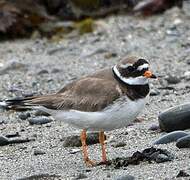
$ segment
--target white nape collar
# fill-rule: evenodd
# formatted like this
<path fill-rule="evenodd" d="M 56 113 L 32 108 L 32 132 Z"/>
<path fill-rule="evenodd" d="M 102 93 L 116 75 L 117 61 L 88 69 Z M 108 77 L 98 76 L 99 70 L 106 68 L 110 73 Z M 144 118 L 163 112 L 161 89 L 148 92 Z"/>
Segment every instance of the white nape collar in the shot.
<path fill-rule="evenodd" d="M 135 77 L 131 77 L 127 78 L 122 76 L 118 70 L 117 67 L 117 66 L 116 64 L 113 68 L 113 71 L 118 78 L 123 82 L 126 84 L 131 85 L 143 85 L 148 84 L 148 80 L 147 78 L 143 76 Z"/>

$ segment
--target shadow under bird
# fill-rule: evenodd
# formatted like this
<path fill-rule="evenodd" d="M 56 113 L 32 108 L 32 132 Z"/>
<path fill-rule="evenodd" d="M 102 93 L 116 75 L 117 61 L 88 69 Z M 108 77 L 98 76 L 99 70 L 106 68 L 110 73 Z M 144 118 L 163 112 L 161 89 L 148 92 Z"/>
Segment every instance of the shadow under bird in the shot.
<path fill-rule="evenodd" d="M 59 91 L 53 94 L 36 96 L 23 98 L 19 98 L 2 101 L 0 105 L 5 105 L 9 108 L 14 109 L 21 107 L 37 108 L 48 113 L 56 120 L 60 120 L 73 126 L 81 129 L 81 138 L 84 160 L 87 165 L 95 165 L 96 163 L 89 159 L 86 141 L 86 131 L 99 131 L 99 141 L 101 145 L 102 155 L 102 159 L 101 163 L 107 163 L 104 131 L 108 131 L 129 125 L 137 116 L 142 110 L 145 105 L 147 97 L 149 94 L 149 78 L 157 78 L 149 69 L 149 63 L 146 59 L 135 57 L 127 57 L 111 68 L 101 70 L 95 73 L 72 82 L 68 84 Z"/>

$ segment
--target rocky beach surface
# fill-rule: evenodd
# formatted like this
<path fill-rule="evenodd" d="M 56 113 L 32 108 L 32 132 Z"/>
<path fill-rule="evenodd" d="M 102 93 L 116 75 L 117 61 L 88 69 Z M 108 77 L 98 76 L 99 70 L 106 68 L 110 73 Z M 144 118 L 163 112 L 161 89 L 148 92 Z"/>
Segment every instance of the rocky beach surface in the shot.
<path fill-rule="evenodd" d="M 55 121 L 44 113 L 37 111 L 7 111 L 1 106 L 0 111 L 0 180 L 33 179 L 95 179 L 176 179 L 190 179 L 190 129 L 182 128 L 172 128 L 170 123 L 169 129 L 181 130 L 172 134 L 172 135 L 160 130 L 158 117 L 171 118 L 171 114 L 163 116 L 159 115 L 169 108 L 190 102 L 190 3 L 186 0 L 182 9 L 175 7 L 161 14 L 149 17 L 140 17 L 132 15 L 112 15 L 108 17 L 95 20 L 96 24 L 94 32 L 80 36 L 73 33 L 64 37 L 57 42 L 46 39 L 26 39 L 5 41 L 0 43 L 0 99 L 41 94 L 52 93 L 57 91 L 69 82 L 94 72 L 94 71 L 112 66 L 125 56 L 138 55 L 150 60 L 152 70 L 158 77 L 157 81 L 152 81 L 150 97 L 143 112 L 138 117 L 142 119 L 129 126 L 106 133 L 108 157 L 113 164 L 106 166 L 86 167 L 83 161 L 80 146 L 79 135 L 80 131 L 60 121 Z M 89 153 L 91 158 L 99 162 L 101 154 L 100 147 L 97 143 L 96 134 L 89 138 Z M 123 165 L 125 157 L 133 157 L 142 159 L 137 163 Z M 179 125 L 179 119 L 175 115 L 173 127 L 176 121 Z M 137 150 L 142 155 L 134 154 Z M 158 139 L 163 143 L 155 143 Z M 183 109 L 176 109 L 182 112 Z M 116 162 L 117 166 L 112 165 Z"/>

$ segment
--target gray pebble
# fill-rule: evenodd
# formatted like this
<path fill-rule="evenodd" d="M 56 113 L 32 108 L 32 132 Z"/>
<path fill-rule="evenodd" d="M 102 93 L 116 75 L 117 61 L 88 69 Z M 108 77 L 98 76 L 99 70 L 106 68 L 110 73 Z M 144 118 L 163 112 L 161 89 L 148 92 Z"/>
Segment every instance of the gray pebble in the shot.
<path fill-rule="evenodd" d="M 118 147 L 122 147 L 126 146 L 126 143 L 124 142 L 119 142 L 115 144 L 114 143 L 113 147 L 118 148 Z"/>
<path fill-rule="evenodd" d="M 166 80 L 168 83 L 169 84 L 176 84 L 180 82 L 182 80 L 178 77 L 173 75 L 169 75 L 166 79 Z"/>
<path fill-rule="evenodd" d="M 128 175 L 124 175 L 122 176 L 114 179 L 117 180 L 134 180 L 136 178 L 134 176 Z"/>
<path fill-rule="evenodd" d="M 159 122 L 159 127 L 160 125 L 161 130 L 168 132 L 174 131 L 177 130 L 182 130 L 190 128 L 190 103 L 185 103 L 187 104 L 178 105 L 180 106 L 173 107 L 159 114 L 158 118 Z"/>
<path fill-rule="evenodd" d="M 44 116 L 38 116 L 40 117 L 36 117 L 28 119 L 29 123 L 32 125 L 36 124 L 39 125 L 48 123 L 52 121 L 53 120 L 48 117 Z"/>
<path fill-rule="evenodd" d="M 73 136 L 69 136 L 64 139 L 64 143 L 63 146 L 66 147 L 80 147 L 81 145 L 81 143 L 80 136 L 76 135 L 71 135 Z M 87 145 L 91 145 L 94 144 L 99 143 L 99 134 L 97 133 L 88 133 L 87 135 L 87 139 L 86 141 Z M 105 138 L 106 140 L 106 135 Z"/>
<path fill-rule="evenodd" d="M 176 141 L 180 138 L 181 138 L 188 135 L 189 134 L 183 131 L 175 131 L 170 133 L 169 133 L 165 135 L 164 135 L 157 140 L 153 143 L 154 145 L 159 144 L 165 144 Z"/>
<path fill-rule="evenodd" d="M 47 153 L 41 150 L 36 150 L 38 149 L 34 150 L 34 155 L 42 155 Z"/>
<path fill-rule="evenodd" d="M 190 134 L 177 140 L 176 146 L 179 148 L 190 148 Z"/>
<path fill-rule="evenodd" d="M 25 120 L 29 118 L 31 116 L 29 112 L 23 112 L 25 113 L 21 113 L 17 116 L 22 120 Z"/>

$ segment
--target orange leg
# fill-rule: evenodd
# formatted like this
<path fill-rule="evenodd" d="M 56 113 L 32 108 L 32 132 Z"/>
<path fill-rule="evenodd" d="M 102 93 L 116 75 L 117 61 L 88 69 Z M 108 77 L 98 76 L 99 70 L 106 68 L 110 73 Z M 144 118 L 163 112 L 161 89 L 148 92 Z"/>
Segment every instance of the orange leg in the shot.
<path fill-rule="evenodd" d="M 106 152 L 105 141 L 104 143 L 105 139 L 104 133 L 105 132 L 101 131 L 99 133 L 99 141 L 101 145 L 102 155 L 102 159 L 101 164 L 106 164 L 107 163 Z"/>
<path fill-rule="evenodd" d="M 89 159 L 88 155 L 88 151 L 86 150 L 88 150 L 86 142 L 86 136 L 87 138 L 86 131 L 84 128 L 81 133 L 80 139 L 81 137 L 82 148 L 84 160 L 87 166 L 93 166 L 96 164 L 94 162 Z"/>

